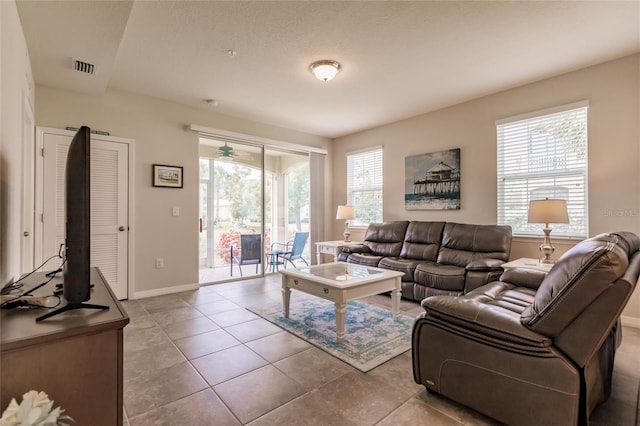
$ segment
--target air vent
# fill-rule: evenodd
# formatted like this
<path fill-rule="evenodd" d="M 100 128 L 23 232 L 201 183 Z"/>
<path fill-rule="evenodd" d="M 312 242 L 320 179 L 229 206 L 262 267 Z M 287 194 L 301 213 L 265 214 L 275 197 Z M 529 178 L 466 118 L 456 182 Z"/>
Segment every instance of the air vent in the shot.
<path fill-rule="evenodd" d="M 94 74 L 95 70 L 95 66 L 92 64 L 77 59 L 73 59 L 73 66 L 74 70 L 80 72 L 88 74 Z"/>

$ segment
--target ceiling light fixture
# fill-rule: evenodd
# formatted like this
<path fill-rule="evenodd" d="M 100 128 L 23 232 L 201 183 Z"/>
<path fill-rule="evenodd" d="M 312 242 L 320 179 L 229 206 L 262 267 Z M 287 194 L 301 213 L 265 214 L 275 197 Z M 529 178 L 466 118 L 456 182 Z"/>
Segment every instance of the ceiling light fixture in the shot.
<path fill-rule="evenodd" d="M 324 81 L 328 81 L 333 79 L 341 69 L 341 65 L 337 61 L 329 60 L 321 60 L 314 62 L 309 66 L 309 70 L 320 80 Z"/>

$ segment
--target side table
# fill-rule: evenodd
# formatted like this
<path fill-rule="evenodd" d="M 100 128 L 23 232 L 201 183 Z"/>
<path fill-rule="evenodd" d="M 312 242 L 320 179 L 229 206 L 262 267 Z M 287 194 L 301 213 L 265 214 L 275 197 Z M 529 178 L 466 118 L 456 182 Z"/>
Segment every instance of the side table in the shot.
<path fill-rule="evenodd" d="M 336 241 L 326 241 L 316 242 L 316 248 L 317 264 L 322 264 L 322 254 L 329 254 L 334 257 L 333 262 L 337 261 L 337 256 L 341 251 L 343 247 L 348 247 L 354 245 L 362 244 L 362 242 L 351 241 L 347 242 L 340 240 Z"/>
<path fill-rule="evenodd" d="M 519 268 L 532 269 L 540 271 L 547 273 L 550 271 L 554 264 L 544 263 L 540 263 L 539 259 L 527 258 L 521 258 L 505 263 L 501 265 L 503 269 Z"/>
<path fill-rule="evenodd" d="M 291 252 L 282 252 L 275 251 L 273 252 L 268 252 L 264 254 L 267 260 L 268 272 L 279 272 L 279 266 L 284 266 L 285 262 L 280 260 L 280 255 L 285 254 Z"/>

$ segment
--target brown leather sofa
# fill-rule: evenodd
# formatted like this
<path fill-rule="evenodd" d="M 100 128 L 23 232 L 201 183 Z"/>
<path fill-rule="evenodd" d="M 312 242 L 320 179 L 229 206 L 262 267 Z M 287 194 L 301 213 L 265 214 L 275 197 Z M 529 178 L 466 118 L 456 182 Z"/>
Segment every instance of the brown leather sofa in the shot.
<path fill-rule="evenodd" d="M 404 272 L 402 283 L 402 297 L 418 301 L 432 295 L 460 295 L 498 278 L 502 272 L 501 265 L 509 259 L 512 235 L 510 226 L 464 224 L 447 222 L 405 221 L 394 221 L 382 223 L 371 223 L 366 231 L 363 244 L 344 248 L 337 260 Z"/>
<path fill-rule="evenodd" d="M 412 348 L 414 379 L 429 390 L 438 393 L 509 425 L 564 425 L 587 424 L 589 415 L 597 405 L 607 400 L 610 394 L 615 351 L 621 340 L 619 318 L 640 276 L 640 237 L 631 233 L 622 232 L 601 235 L 582 241 L 564 254 L 547 274 L 533 270 L 513 269 L 505 271 L 498 281 L 489 283 L 459 297 L 437 296 L 425 299 L 422 304 L 425 310 L 414 322 Z"/>

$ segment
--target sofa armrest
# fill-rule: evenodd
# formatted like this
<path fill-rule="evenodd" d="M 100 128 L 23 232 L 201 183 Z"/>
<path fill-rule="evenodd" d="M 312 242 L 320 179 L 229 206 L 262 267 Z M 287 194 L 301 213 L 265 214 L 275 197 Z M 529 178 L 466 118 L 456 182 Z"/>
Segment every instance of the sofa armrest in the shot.
<path fill-rule="evenodd" d="M 371 251 L 369 247 L 363 244 L 356 244 L 348 246 L 342 248 L 342 253 L 352 254 L 353 253 L 357 253 L 366 254 L 371 253 Z"/>
<path fill-rule="evenodd" d="M 487 258 L 477 259 L 472 261 L 464 267 L 468 271 L 491 271 L 502 270 L 501 265 L 506 262 L 500 259 Z"/>

